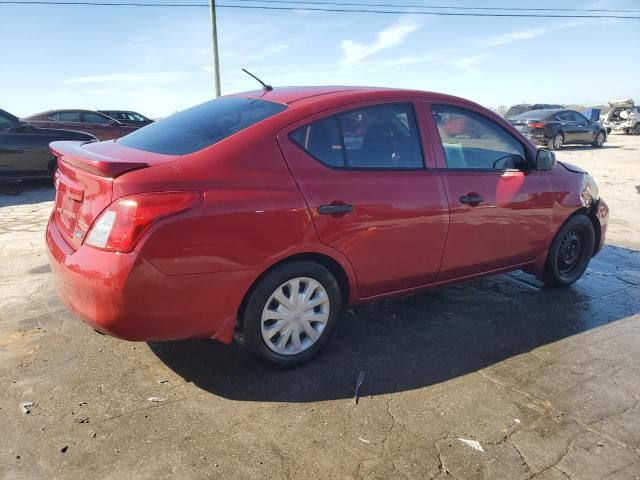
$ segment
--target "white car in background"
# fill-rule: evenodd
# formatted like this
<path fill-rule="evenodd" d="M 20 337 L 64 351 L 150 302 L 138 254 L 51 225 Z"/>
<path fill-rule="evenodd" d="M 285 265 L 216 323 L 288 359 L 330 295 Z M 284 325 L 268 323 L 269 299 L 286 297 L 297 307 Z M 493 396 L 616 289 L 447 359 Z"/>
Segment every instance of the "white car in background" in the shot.
<path fill-rule="evenodd" d="M 633 99 L 623 101 L 615 101 L 609 102 L 611 108 L 605 117 L 604 124 L 605 127 L 614 131 L 621 131 L 628 134 L 640 135 L 640 107 L 635 106 Z"/>

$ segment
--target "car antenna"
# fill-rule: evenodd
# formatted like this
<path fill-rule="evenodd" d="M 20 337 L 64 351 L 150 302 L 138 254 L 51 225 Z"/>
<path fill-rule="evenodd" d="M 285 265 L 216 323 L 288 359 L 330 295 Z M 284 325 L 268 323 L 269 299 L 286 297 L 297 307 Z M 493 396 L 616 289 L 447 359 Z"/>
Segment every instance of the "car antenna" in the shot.
<path fill-rule="evenodd" d="M 259 78 L 247 70 L 243 68 L 241 70 L 253 78 L 261 84 L 265 92 L 269 92 L 273 90 L 272 86 L 265 83 Z"/>

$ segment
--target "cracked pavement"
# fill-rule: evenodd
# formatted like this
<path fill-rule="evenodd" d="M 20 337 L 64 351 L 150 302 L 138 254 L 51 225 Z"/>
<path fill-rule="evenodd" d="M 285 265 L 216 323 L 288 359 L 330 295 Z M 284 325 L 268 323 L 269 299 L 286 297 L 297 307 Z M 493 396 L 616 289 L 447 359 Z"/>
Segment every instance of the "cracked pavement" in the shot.
<path fill-rule="evenodd" d="M 450 479 L 627 480 L 640 479 L 640 219 L 637 215 L 640 137 L 613 135 L 603 150 L 575 147 L 558 153 L 559 159 L 578 164 L 593 174 L 613 212 L 605 250 L 593 260 L 585 277 L 569 290 L 547 290 L 525 273 L 517 272 L 399 299 L 369 304 L 345 314 L 325 351 L 306 366 L 290 371 L 276 371 L 255 363 L 240 349 L 204 340 L 148 344 L 124 342 L 99 335 L 67 313 L 54 296 L 42 236 L 52 204 L 52 188 L 42 183 L 25 184 L 16 192 L 0 189 L 0 320 L 0 420 L 2 427 L 0 479 L 151 478 L 231 478 Z M 354 384 L 361 370 L 366 372 L 357 406 L 353 403 Z M 19 410 L 21 402 L 34 402 L 28 415 Z M 163 402 L 148 402 L 150 396 L 163 397 Z"/>

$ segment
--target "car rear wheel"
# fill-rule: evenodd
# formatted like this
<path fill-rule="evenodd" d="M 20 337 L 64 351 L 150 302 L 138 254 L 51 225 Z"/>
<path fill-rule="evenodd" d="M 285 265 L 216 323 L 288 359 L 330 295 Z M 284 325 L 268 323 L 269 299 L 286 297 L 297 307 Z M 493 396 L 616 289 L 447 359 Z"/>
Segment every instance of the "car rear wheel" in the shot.
<path fill-rule="evenodd" d="M 266 275 L 253 290 L 248 299 L 242 318 L 242 331 L 244 343 L 248 350 L 259 358 L 279 367 L 292 367 L 305 362 L 321 349 L 328 340 L 335 326 L 342 307 L 342 297 L 340 288 L 334 276 L 322 265 L 307 261 L 296 261 L 282 265 Z"/>
<path fill-rule="evenodd" d="M 640 121 L 638 124 L 637 122 L 633 130 L 633 134 L 636 135 L 640 135 Z"/>
<path fill-rule="evenodd" d="M 562 148 L 564 141 L 564 137 L 562 133 L 558 132 L 549 140 L 548 145 L 549 149 L 552 150 L 559 150 Z"/>
<path fill-rule="evenodd" d="M 53 182 L 53 180 L 54 176 L 57 169 L 57 160 L 55 157 L 54 159 L 50 161 L 47 167 L 48 176 L 50 177 Z"/>
<path fill-rule="evenodd" d="M 594 250 L 595 235 L 593 226 L 590 219 L 583 214 L 578 214 L 568 220 L 559 231 L 550 246 L 545 268 L 544 280 L 546 284 L 552 287 L 566 287 L 577 281 L 584 274 Z"/>
<path fill-rule="evenodd" d="M 597 135 L 592 144 L 593 147 L 598 148 L 602 147 L 605 141 L 606 137 L 605 133 L 603 131 L 599 131 Z"/>

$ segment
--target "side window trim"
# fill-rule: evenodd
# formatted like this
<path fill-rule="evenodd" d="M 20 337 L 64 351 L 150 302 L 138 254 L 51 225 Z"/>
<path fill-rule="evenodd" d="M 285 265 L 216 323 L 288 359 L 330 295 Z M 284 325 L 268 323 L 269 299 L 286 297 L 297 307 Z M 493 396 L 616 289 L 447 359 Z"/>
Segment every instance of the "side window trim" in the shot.
<path fill-rule="evenodd" d="M 341 152 L 343 160 L 343 167 L 337 167 L 329 166 L 336 169 L 350 169 L 349 162 L 346 150 L 346 145 L 344 139 L 344 132 L 342 124 L 340 120 L 340 114 L 336 114 L 326 118 L 333 118 L 335 121 L 337 126 L 341 147 Z M 326 163 L 321 161 L 322 164 Z"/>
<path fill-rule="evenodd" d="M 449 104 L 438 102 L 427 102 L 425 105 L 428 110 L 428 114 L 431 118 L 432 124 L 435 131 L 435 138 L 437 138 L 436 147 L 440 149 L 445 166 L 436 168 L 436 170 L 442 171 L 461 172 L 478 172 L 482 173 L 491 172 L 518 172 L 529 171 L 532 165 L 532 161 L 527 148 L 521 141 L 502 126 L 486 116 L 480 113 L 465 107 L 453 104 Z M 509 136 L 521 146 L 524 154 L 524 159 L 529 169 L 525 170 L 515 168 L 498 169 L 488 168 L 477 168 L 463 167 L 459 168 L 446 166 L 446 154 L 442 140 L 438 131 L 437 125 L 433 116 L 433 108 L 439 106 L 462 110 L 478 116 L 490 123 Z"/>
<path fill-rule="evenodd" d="M 425 158 L 425 149 L 423 143 L 423 138 L 422 129 L 414 100 L 409 100 L 405 101 L 397 101 L 373 104 L 369 104 L 336 112 L 323 117 L 316 118 L 311 121 L 293 129 L 288 132 L 287 137 L 289 141 L 303 152 L 311 157 L 321 165 L 332 170 L 351 171 L 418 171 L 431 170 L 427 166 Z M 420 151 L 422 165 L 418 167 L 365 167 L 349 166 L 348 164 L 346 148 L 344 140 L 344 131 L 339 117 L 346 114 L 370 108 L 389 106 L 394 105 L 405 105 L 409 106 L 413 115 L 414 123 L 416 128 L 415 135 Z M 294 140 L 293 135 L 298 129 L 310 126 L 317 121 L 334 119 L 337 125 L 341 144 L 341 149 L 344 166 L 340 167 L 331 165 L 319 158 Z"/>

